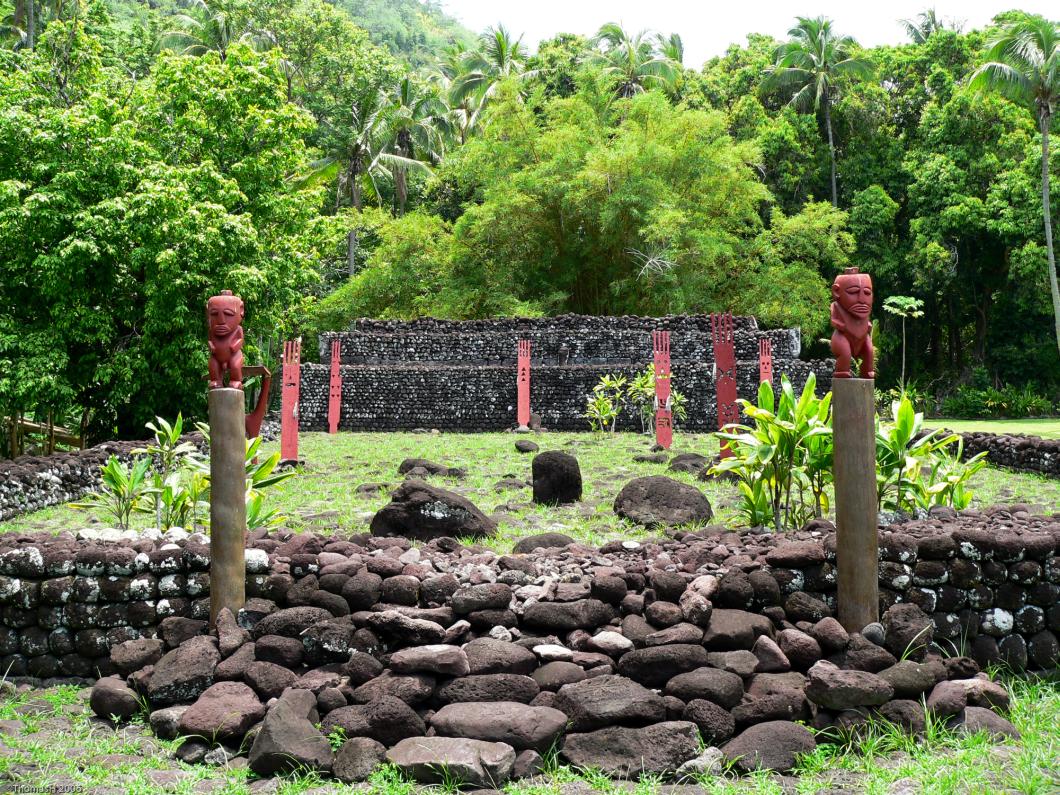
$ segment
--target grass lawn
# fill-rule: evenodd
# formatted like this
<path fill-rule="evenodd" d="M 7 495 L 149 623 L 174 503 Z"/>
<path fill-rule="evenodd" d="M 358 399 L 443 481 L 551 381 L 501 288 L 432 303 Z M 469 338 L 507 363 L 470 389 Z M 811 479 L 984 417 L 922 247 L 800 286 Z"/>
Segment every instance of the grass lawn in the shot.
<path fill-rule="evenodd" d="M 833 744 L 823 735 L 815 752 L 803 758 L 793 776 L 761 774 L 739 778 L 729 774 L 690 781 L 670 791 L 660 781 L 614 782 L 590 772 L 552 763 L 541 777 L 505 786 L 507 795 L 572 795 L 633 793 L 637 795 L 762 793 L 771 795 L 850 792 L 871 795 L 985 795 L 1002 792 L 1043 795 L 1060 791 L 1060 770 L 1057 766 L 1060 686 L 1056 681 L 1016 679 L 1007 682 L 1013 697 L 1010 718 L 1022 734 L 1021 741 L 996 743 L 983 735 L 961 736 L 935 724 L 921 739 L 880 727 L 853 744 Z M 177 743 L 156 740 L 139 720 L 115 730 L 87 710 L 87 690 L 65 686 L 0 698 L 0 790 L 48 792 L 88 792 L 100 795 L 146 795 L 157 793 L 248 795 L 259 792 L 292 795 L 334 793 L 371 793 L 375 795 L 413 795 L 417 793 L 453 793 L 453 789 L 418 787 L 402 779 L 393 769 L 381 768 L 367 784 L 348 787 L 311 774 L 260 782 L 244 767 L 187 766 L 170 757 Z"/>
<path fill-rule="evenodd" d="M 499 551 L 509 551 L 514 540 L 531 533 L 559 531 L 595 545 L 616 538 L 644 538 L 647 533 L 618 519 L 612 511 L 613 498 L 628 480 L 641 475 L 667 474 L 702 489 L 714 507 L 717 523 L 740 525 L 735 486 L 720 481 L 700 482 L 692 474 L 667 472 L 665 464 L 633 462 L 633 456 L 649 452 L 652 440 L 639 434 L 599 436 L 588 433 L 549 433 L 523 437 L 502 433 L 466 434 L 344 433 L 333 436 L 322 433 L 305 433 L 300 438 L 300 456 L 306 461 L 303 474 L 278 486 L 267 499 L 287 517 L 286 526 L 296 530 L 349 533 L 366 531 L 372 515 L 389 500 L 387 489 L 371 494 L 357 494 L 356 486 L 366 483 L 384 483 L 392 487 L 401 482 L 396 469 L 405 457 L 422 457 L 468 471 L 465 480 L 433 478 L 434 483 L 461 493 L 498 521 L 499 533 L 488 543 Z M 544 449 L 560 449 L 574 454 L 580 462 L 584 484 L 583 502 L 552 509 L 533 504 L 529 487 L 497 490 L 497 483 L 506 477 L 529 481 L 532 455 L 518 453 L 514 448 L 516 438 L 532 438 Z M 974 506 L 1013 501 L 1037 504 L 1049 511 L 1060 510 L 1060 480 L 988 467 L 973 479 Z M 110 521 L 104 511 L 58 506 L 0 523 L 0 532 L 72 529 Z M 677 434 L 673 452 L 717 453 L 716 439 L 710 434 Z M 147 515 L 135 519 L 146 526 Z"/>
<path fill-rule="evenodd" d="M 997 434 L 1011 434 L 1018 433 L 1038 436 L 1049 439 L 1060 439 L 1060 419 L 1055 418 L 1041 419 L 993 420 L 975 420 L 941 419 L 925 419 L 925 425 L 930 428 L 943 427 L 958 432 L 985 432 Z"/>

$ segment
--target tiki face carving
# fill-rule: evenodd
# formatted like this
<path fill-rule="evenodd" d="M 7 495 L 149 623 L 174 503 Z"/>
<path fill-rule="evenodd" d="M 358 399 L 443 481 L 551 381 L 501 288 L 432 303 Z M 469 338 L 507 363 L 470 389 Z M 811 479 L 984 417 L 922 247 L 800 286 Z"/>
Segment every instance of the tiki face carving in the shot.
<path fill-rule="evenodd" d="M 224 290 L 219 294 L 208 299 L 206 306 L 208 330 L 208 343 L 210 351 L 209 370 L 209 387 L 213 389 L 222 388 L 224 384 L 224 374 L 228 374 L 230 388 L 242 389 L 242 376 L 243 360 L 242 349 L 244 336 L 241 324 L 244 316 L 244 305 L 241 299 L 228 290 Z"/>
<path fill-rule="evenodd" d="M 870 317 L 873 300 L 873 288 L 870 275 L 859 272 L 857 268 L 848 268 L 844 273 L 837 276 L 832 287 L 831 323 L 834 329 L 831 341 L 831 350 L 836 359 L 835 378 L 851 378 L 851 363 L 853 358 L 860 358 L 862 362 L 859 375 L 864 378 L 874 378 L 874 352 L 871 337 L 871 322 Z"/>

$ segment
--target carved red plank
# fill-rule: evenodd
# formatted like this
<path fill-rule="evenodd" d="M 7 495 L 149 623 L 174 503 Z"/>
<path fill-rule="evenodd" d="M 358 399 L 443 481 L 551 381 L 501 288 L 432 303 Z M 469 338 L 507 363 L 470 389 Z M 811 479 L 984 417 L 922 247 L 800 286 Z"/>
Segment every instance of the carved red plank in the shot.
<path fill-rule="evenodd" d="M 721 429 L 738 421 L 739 414 L 736 402 L 737 394 L 735 351 L 735 337 L 733 317 L 731 311 L 721 314 L 711 313 L 711 324 L 716 373 L 715 381 L 716 385 L 718 428 Z M 723 458 L 732 455 L 727 446 L 722 445 L 720 452 Z"/>
<path fill-rule="evenodd" d="M 773 372 L 773 366 L 771 341 L 768 337 L 759 339 L 759 357 L 760 383 L 765 382 L 772 384 Z"/>
<path fill-rule="evenodd" d="M 530 359 L 531 345 L 529 340 L 518 340 L 517 397 L 517 418 L 519 429 L 525 429 L 529 427 L 530 417 L 530 374 L 531 364 Z"/>
<path fill-rule="evenodd" d="M 668 450 L 672 444 L 672 425 L 670 332 L 657 330 L 652 333 L 655 380 L 655 427 L 657 444 Z"/>
<path fill-rule="evenodd" d="M 329 425 L 329 433 L 333 434 L 337 433 L 341 411 L 342 383 L 340 370 L 341 360 L 341 342 L 337 340 L 332 340 L 331 350 L 328 419 Z"/>
<path fill-rule="evenodd" d="M 298 458 L 298 430 L 300 374 L 300 355 L 301 339 L 285 342 L 282 365 L 281 445 L 281 460 L 295 462 Z"/>

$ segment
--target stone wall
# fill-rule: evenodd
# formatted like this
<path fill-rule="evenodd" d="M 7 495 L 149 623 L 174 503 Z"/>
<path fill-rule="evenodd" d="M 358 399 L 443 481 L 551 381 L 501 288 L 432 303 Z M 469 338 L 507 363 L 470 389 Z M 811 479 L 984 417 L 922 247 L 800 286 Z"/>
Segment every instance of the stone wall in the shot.
<path fill-rule="evenodd" d="M 785 537 L 713 528 L 655 542 L 612 542 L 596 550 L 576 545 L 502 557 L 482 547 L 463 547 L 449 539 L 407 554 L 408 541 L 386 538 L 250 533 L 247 557 L 247 624 L 284 607 L 312 605 L 342 616 L 351 611 L 419 610 L 444 626 L 461 616 L 482 634 L 498 624 L 518 630 L 525 610 L 535 601 L 552 599 L 566 603 L 589 598 L 593 578 L 605 571 L 624 580 L 633 599 L 618 605 L 609 619 L 641 611 L 661 594 L 651 590 L 651 571 L 671 570 L 688 582 L 708 574 L 719 579 L 708 595 L 715 609 L 764 615 L 776 629 L 816 621 L 835 610 L 835 533 L 826 521 Z M 111 674 L 110 647 L 124 640 L 204 629 L 209 609 L 209 549 L 206 537 L 171 530 L 169 535 L 89 530 L 80 534 L 0 536 L 0 669 L 12 676 L 91 676 Z M 935 510 L 930 518 L 881 530 L 881 611 L 900 603 L 916 604 L 933 620 L 935 642 L 949 653 L 968 654 L 982 666 L 1004 660 L 1017 669 L 1056 666 L 1060 627 L 1060 516 L 1030 516 L 1020 505 L 983 512 Z M 516 596 L 509 607 L 454 617 L 451 595 L 459 585 L 497 581 L 509 584 Z M 366 570 L 380 579 L 352 586 L 350 577 Z M 371 625 L 367 612 L 353 613 L 354 628 Z M 541 586 L 553 587 L 566 582 L 553 597 L 542 596 Z M 566 639 L 576 647 L 581 636 Z"/>
<path fill-rule="evenodd" d="M 56 453 L 49 456 L 22 456 L 16 459 L 0 460 L 0 521 L 47 507 L 77 500 L 89 492 L 97 490 L 101 481 L 100 468 L 112 455 L 127 463 L 134 458 L 133 450 L 147 446 L 151 441 L 142 440 L 106 442 L 84 450 Z M 189 441 L 204 449 L 203 435 L 196 432 L 183 436 L 181 441 Z"/>
<path fill-rule="evenodd" d="M 585 400 L 604 373 L 636 374 L 652 361 L 651 331 L 670 330 L 673 385 L 688 398 L 687 430 L 717 429 L 713 349 L 709 315 L 652 318 L 563 315 L 555 318 L 466 321 L 357 321 L 349 331 L 320 335 L 321 365 L 303 364 L 300 397 L 300 427 L 306 430 L 326 430 L 331 342 L 341 342 L 343 391 L 340 430 L 394 430 L 424 428 L 457 431 L 505 430 L 516 425 L 516 353 L 518 339 L 531 340 L 531 407 L 547 429 L 586 430 Z M 757 393 L 759 340 L 767 337 L 772 343 L 775 379 L 786 373 L 799 388 L 813 371 L 824 387 L 832 373 L 831 362 L 801 362 L 801 337 L 798 329 L 760 330 L 754 317 L 735 317 L 734 322 L 739 396 L 752 400 Z M 627 411 L 618 423 L 621 429 L 637 429 L 640 420 Z"/>
<path fill-rule="evenodd" d="M 964 441 L 964 453 L 966 457 L 985 451 L 988 459 L 992 464 L 1022 471 L 1036 472 L 1054 477 L 1060 477 L 1060 440 L 1043 438 L 1024 434 L 995 434 L 980 432 L 966 432 L 961 434 Z"/>

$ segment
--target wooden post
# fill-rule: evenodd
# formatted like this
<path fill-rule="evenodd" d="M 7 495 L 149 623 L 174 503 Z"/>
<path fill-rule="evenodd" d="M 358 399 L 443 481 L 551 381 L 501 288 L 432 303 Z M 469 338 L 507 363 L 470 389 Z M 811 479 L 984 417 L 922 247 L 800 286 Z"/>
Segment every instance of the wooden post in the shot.
<path fill-rule="evenodd" d="M 208 403 L 211 435 L 210 456 L 211 485 L 210 490 L 211 544 L 210 592 L 211 596 L 210 621 L 212 626 L 220 609 L 227 607 L 236 615 L 245 602 L 245 548 L 246 510 L 244 393 L 241 389 L 221 388 L 209 390 Z"/>
<path fill-rule="evenodd" d="M 531 359 L 531 340 L 518 340 L 517 347 L 517 418 L 518 430 L 523 431 L 529 430 L 530 414 L 530 381 Z"/>
<path fill-rule="evenodd" d="M 341 362 L 341 343 L 337 338 L 331 341 L 331 351 L 328 418 L 330 434 L 336 434 L 341 416 L 342 381 L 340 368 Z"/>
<path fill-rule="evenodd" d="M 838 620 L 848 632 L 858 631 L 879 618 L 876 462 L 874 419 L 874 379 L 834 378 L 832 382 L 833 400 L 834 469 L 837 538 Z"/>
<path fill-rule="evenodd" d="M 300 343 L 300 339 L 285 342 L 282 367 L 281 422 L 281 461 L 295 463 L 298 459 L 299 412 L 298 406 L 300 394 Z"/>
<path fill-rule="evenodd" d="M 657 330 L 652 332 L 653 350 L 653 361 L 655 377 L 655 420 L 656 442 L 660 447 L 669 450 L 672 445 L 671 375 L 670 344 L 670 332 Z"/>

